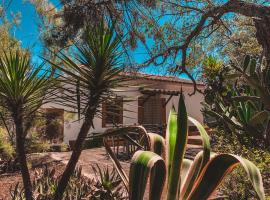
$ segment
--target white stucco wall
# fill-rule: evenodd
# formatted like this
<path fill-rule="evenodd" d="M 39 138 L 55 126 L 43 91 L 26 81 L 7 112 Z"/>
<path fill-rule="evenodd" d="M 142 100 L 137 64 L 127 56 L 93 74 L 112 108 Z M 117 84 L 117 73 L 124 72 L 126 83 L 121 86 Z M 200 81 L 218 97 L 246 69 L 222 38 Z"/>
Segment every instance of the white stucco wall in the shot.
<path fill-rule="evenodd" d="M 115 92 L 119 96 L 124 96 L 124 98 L 132 99 L 132 102 L 124 102 L 123 105 L 124 112 L 123 113 L 123 125 L 133 125 L 138 124 L 138 97 L 142 96 L 142 95 L 137 88 L 118 88 L 125 92 Z M 187 94 L 193 91 L 193 85 L 186 85 L 182 86 L 184 93 L 185 97 L 185 101 L 187 109 L 188 115 L 196 119 L 201 122 L 203 122 L 203 117 L 201 111 L 202 106 L 200 104 L 203 100 L 203 95 L 197 92 L 195 95 L 190 96 Z M 83 120 L 78 121 L 75 115 L 74 119 L 66 121 L 64 125 L 64 142 L 68 143 L 71 140 L 75 140 L 82 124 Z M 106 128 L 102 128 L 102 119 L 95 116 L 94 121 L 94 129 L 92 128 L 89 132 L 103 132 Z M 166 106 L 166 117 L 168 120 L 169 113 L 173 105 L 177 108 L 178 102 L 179 97 L 173 96 Z M 65 107 L 53 104 L 48 104 L 43 107 L 63 108 L 68 111 L 70 108 Z M 167 99 L 171 96 L 167 95 L 162 95 L 160 96 Z M 74 109 L 73 112 L 77 112 Z"/>

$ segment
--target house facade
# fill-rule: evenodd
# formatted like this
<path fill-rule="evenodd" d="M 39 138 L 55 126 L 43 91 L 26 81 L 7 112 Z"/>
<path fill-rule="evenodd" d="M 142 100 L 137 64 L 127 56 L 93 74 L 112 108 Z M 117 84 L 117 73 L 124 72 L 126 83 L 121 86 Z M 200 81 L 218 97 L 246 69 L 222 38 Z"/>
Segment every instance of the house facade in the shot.
<path fill-rule="evenodd" d="M 106 129 L 119 126 L 138 125 L 143 125 L 150 131 L 159 132 L 160 134 L 164 134 L 169 113 L 173 106 L 177 109 L 179 96 L 182 88 L 184 94 L 188 115 L 196 119 L 201 122 L 203 122 L 203 116 L 201 112 L 201 103 L 203 100 L 203 94 L 196 92 L 193 96 L 188 95 L 193 92 L 193 84 L 191 81 L 175 77 L 153 75 L 138 73 L 124 73 L 120 76 L 125 76 L 129 78 L 126 86 L 116 89 L 114 98 L 107 102 L 105 101 L 101 106 L 101 113 L 94 118 L 94 128 L 91 129 L 89 134 L 94 133 L 100 133 L 105 131 Z M 70 117 L 65 110 L 71 110 L 51 104 L 47 104 L 45 109 L 48 115 L 56 117 L 59 123 L 59 127 L 55 130 L 60 131 L 57 135 L 66 143 L 75 140 L 82 124 L 84 120 L 77 120 L 77 116 Z M 198 89 L 203 90 L 205 86 L 201 83 L 197 83 Z"/>

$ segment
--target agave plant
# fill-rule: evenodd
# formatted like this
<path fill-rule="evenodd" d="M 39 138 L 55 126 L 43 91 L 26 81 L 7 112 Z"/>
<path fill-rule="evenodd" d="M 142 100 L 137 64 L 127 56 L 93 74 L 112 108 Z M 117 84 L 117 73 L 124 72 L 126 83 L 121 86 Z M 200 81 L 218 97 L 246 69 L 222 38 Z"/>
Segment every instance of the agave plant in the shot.
<path fill-rule="evenodd" d="M 120 164 L 115 157 L 109 146 L 105 141 L 105 146 L 117 169 L 129 193 L 129 200 L 142 200 L 145 194 L 147 182 L 150 176 L 149 185 L 149 200 L 156 200 L 162 199 L 173 200 L 203 200 L 207 199 L 213 195 L 225 176 L 233 170 L 239 164 L 244 168 L 260 200 L 266 199 L 265 198 L 262 180 L 259 170 L 253 163 L 236 155 L 228 154 L 220 154 L 210 153 L 210 145 L 209 138 L 206 131 L 200 123 L 191 117 L 187 117 L 186 109 L 182 93 L 179 99 L 178 112 L 172 110 L 169 117 L 166 135 L 166 139 L 159 135 L 152 133 L 146 133 L 149 145 L 149 150 L 140 150 L 135 153 L 131 161 L 129 176 L 128 178 Z M 184 158 L 187 146 L 188 130 L 187 123 L 189 119 L 198 129 L 201 135 L 203 142 L 203 151 L 197 154 L 193 161 Z"/>
<path fill-rule="evenodd" d="M 253 94 L 253 90 L 252 92 L 250 88 L 251 87 L 243 86 L 245 88 L 242 88 L 243 92 L 239 93 L 237 88 L 233 91 L 230 98 L 231 102 L 226 104 L 222 98 L 217 97 L 215 101 L 215 107 L 213 110 L 206 102 L 204 105 L 204 112 L 209 115 L 221 120 L 233 131 L 237 130 L 242 132 L 247 135 L 251 136 L 253 138 L 264 139 L 264 131 L 266 128 L 270 115 L 268 111 L 264 110 L 264 107 L 257 96 Z"/>
<path fill-rule="evenodd" d="M 223 78 L 228 79 L 231 83 L 221 84 L 227 90 L 225 95 L 219 92 L 215 92 L 221 89 L 219 88 L 215 89 L 213 93 L 212 88 L 212 84 L 210 90 L 213 94 L 211 96 L 211 100 L 204 104 L 204 112 L 208 115 L 213 117 L 224 123 L 226 127 L 230 128 L 234 132 L 238 132 L 244 135 L 248 135 L 250 138 L 258 140 L 257 145 L 264 145 L 268 148 L 270 139 L 269 133 L 270 123 L 269 103 L 268 98 L 269 88 L 268 83 L 270 78 L 268 70 L 258 65 L 255 59 L 252 59 L 247 55 L 242 65 L 238 66 L 231 65 L 224 67 L 229 69 L 227 72 L 221 75 Z"/>
<path fill-rule="evenodd" d="M 110 99 L 113 95 L 112 89 L 119 86 L 123 82 L 123 78 L 117 75 L 122 71 L 120 42 L 121 42 L 119 37 L 117 37 L 112 27 L 107 27 L 103 20 L 97 27 L 85 30 L 84 39 L 83 44 L 75 44 L 75 51 L 76 53 L 73 59 L 61 52 L 58 57 L 64 65 L 59 65 L 49 62 L 61 72 L 61 79 L 64 85 L 65 95 L 60 97 L 62 105 L 77 109 L 79 117 L 83 115 L 83 123 L 76 139 L 71 157 L 63 174 L 58 185 L 54 200 L 61 200 L 63 195 L 73 171 L 74 171 L 82 150 L 84 141 L 90 129 L 93 125 L 94 116 L 98 115 L 103 101 Z"/>
<path fill-rule="evenodd" d="M 25 146 L 25 139 L 32 124 L 32 119 L 39 108 L 49 100 L 52 96 L 53 90 L 49 90 L 54 86 L 55 82 L 51 72 L 47 69 L 44 68 L 44 64 L 37 66 L 32 64 L 28 53 L 20 52 L 19 51 L 15 52 L 9 51 L 11 52 L 4 52 L 4 55 L 0 59 L 0 110 L 7 110 L 5 117 L 11 119 L 15 127 L 16 155 L 19 161 L 25 190 L 26 199 L 31 200 L 32 198 L 31 184 L 30 177 L 27 165 Z"/>

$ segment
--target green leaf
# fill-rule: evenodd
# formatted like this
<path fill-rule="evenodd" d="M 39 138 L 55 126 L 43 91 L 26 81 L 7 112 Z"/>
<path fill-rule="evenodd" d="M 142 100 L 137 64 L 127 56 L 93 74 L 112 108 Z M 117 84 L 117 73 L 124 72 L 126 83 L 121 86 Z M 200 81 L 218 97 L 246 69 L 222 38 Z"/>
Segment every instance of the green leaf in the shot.
<path fill-rule="evenodd" d="M 203 151 L 201 151 L 195 156 L 194 160 L 191 165 L 188 171 L 185 179 L 183 179 L 183 182 L 181 186 L 180 199 L 186 199 L 190 192 L 196 179 L 198 176 L 201 168 L 201 164 L 203 159 Z"/>
<path fill-rule="evenodd" d="M 174 200 L 178 197 L 179 193 L 179 189 L 181 185 L 181 181 L 180 172 L 186 148 L 188 134 L 187 123 L 187 113 L 184 101 L 183 93 L 180 94 L 178 108 L 178 112 L 177 117 L 175 112 L 171 111 L 169 118 L 168 126 L 166 136 L 168 158 L 167 162 L 168 172 L 168 195 L 167 200 Z"/>
<path fill-rule="evenodd" d="M 265 200 L 265 194 L 264 194 L 262 178 L 260 174 L 259 169 L 251 162 L 245 159 L 235 155 L 227 154 L 220 154 L 215 156 L 214 156 L 204 168 L 202 172 L 196 181 L 189 196 L 188 196 L 187 200 L 191 200 L 206 199 L 210 197 L 211 195 L 221 183 L 226 175 L 228 174 L 240 164 L 245 170 L 260 200 Z"/>
<path fill-rule="evenodd" d="M 147 181 L 150 173 L 150 183 L 149 200 L 156 200 L 161 198 L 162 192 L 166 177 L 166 168 L 164 160 L 158 155 L 152 152 L 148 151 L 137 151 L 134 155 L 131 161 L 130 173 L 129 178 L 130 183 L 129 188 L 129 200 L 142 200 L 144 196 Z"/>
<path fill-rule="evenodd" d="M 164 158 L 165 158 L 165 147 L 166 149 L 165 143 L 165 139 L 161 136 L 157 134 L 153 133 L 147 133 L 147 136 L 149 141 L 148 143 L 150 144 L 150 148 L 149 150 L 159 155 Z"/>
<path fill-rule="evenodd" d="M 189 121 L 191 121 L 197 128 L 199 132 L 202 139 L 203 145 L 203 161 L 201 166 L 201 170 L 209 160 L 210 158 L 210 149 L 211 151 L 210 143 L 210 139 L 205 129 L 204 128 L 198 121 L 191 117 L 188 117 Z"/>
<path fill-rule="evenodd" d="M 193 161 L 188 159 L 184 159 L 183 162 L 181 170 L 181 181 L 182 179 L 181 183 L 184 183 L 188 175 L 188 171 L 189 171 L 191 166 L 193 162 Z"/>

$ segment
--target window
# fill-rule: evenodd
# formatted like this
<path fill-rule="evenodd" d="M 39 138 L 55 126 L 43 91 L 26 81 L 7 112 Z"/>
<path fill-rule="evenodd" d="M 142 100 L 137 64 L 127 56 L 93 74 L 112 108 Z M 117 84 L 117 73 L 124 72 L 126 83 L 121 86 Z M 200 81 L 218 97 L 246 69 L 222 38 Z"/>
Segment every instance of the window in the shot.
<path fill-rule="evenodd" d="M 161 98 L 157 95 L 155 96 L 150 97 L 144 96 L 139 98 L 139 103 L 138 101 L 139 106 L 138 115 L 138 122 L 141 124 L 165 124 L 166 122 L 166 110 L 165 106 L 163 106 L 166 100 L 165 98 Z"/>
<path fill-rule="evenodd" d="M 122 124 L 123 122 L 123 98 L 121 97 L 117 97 L 109 101 L 104 102 L 102 106 L 102 126 L 105 127 L 108 125 L 111 126 L 111 125 Z"/>
<path fill-rule="evenodd" d="M 64 111 L 63 109 L 51 108 L 46 108 L 45 111 L 46 125 L 45 132 L 46 138 L 50 140 L 54 140 L 63 141 L 64 129 Z"/>

